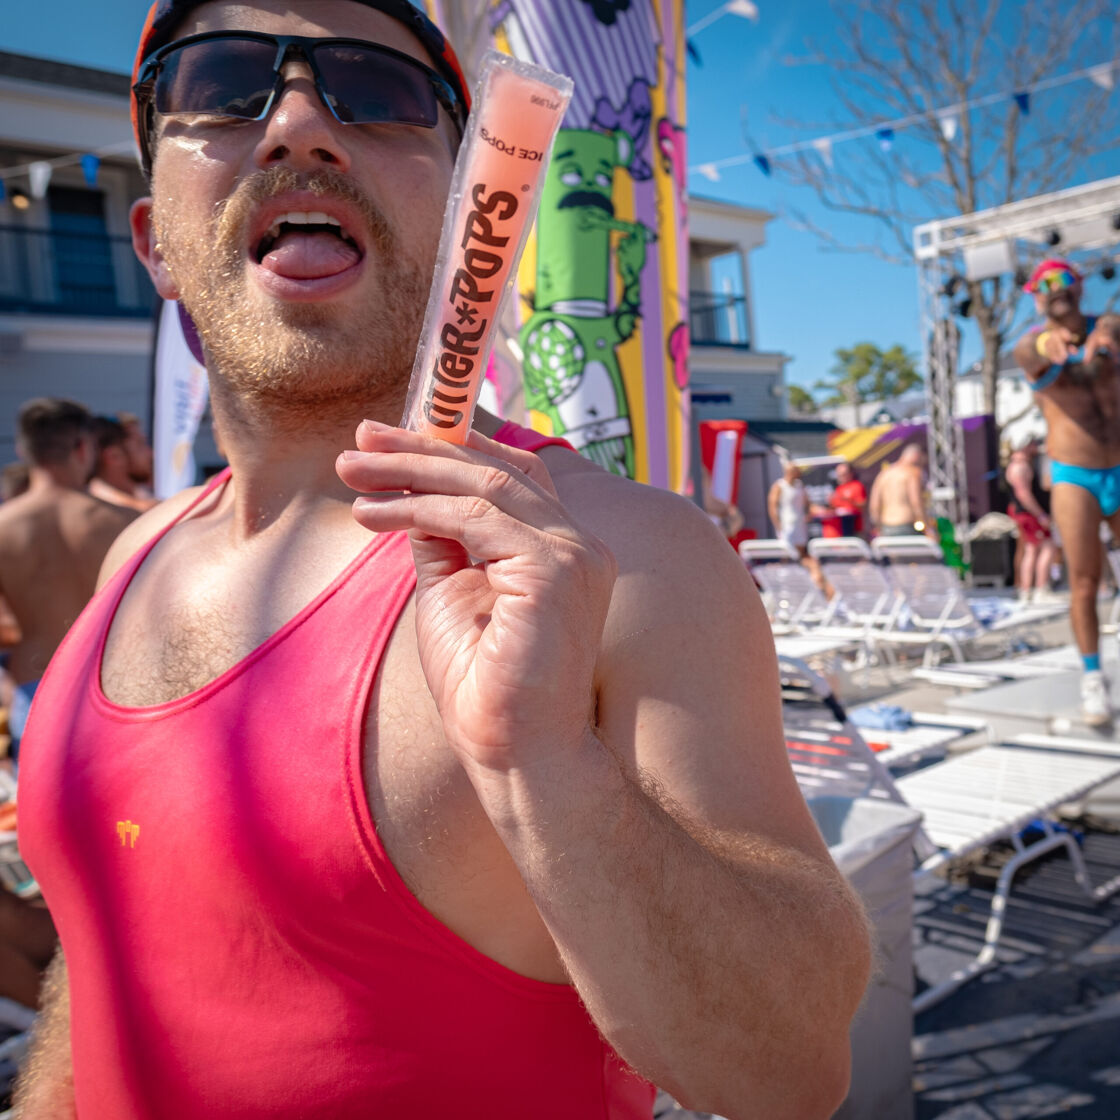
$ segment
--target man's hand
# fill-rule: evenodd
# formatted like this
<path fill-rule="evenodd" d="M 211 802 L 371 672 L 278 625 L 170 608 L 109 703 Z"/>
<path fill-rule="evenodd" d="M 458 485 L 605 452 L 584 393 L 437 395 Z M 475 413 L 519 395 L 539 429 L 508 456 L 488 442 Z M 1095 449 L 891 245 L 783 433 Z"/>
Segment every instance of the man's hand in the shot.
<path fill-rule="evenodd" d="M 1052 364 L 1064 365 L 1079 348 L 1076 336 L 1065 327 L 1057 326 L 1043 331 L 1036 337 L 1035 344 L 1036 351 L 1042 356 L 1048 359 Z"/>
<path fill-rule="evenodd" d="M 613 555 L 600 540 L 576 526 L 560 503 L 548 472 L 538 457 L 472 433 L 466 448 L 368 421 L 357 429 L 358 451 L 343 453 L 337 467 L 342 480 L 365 495 L 354 502 L 354 518 L 371 531 L 408 530 L 417 572 L 416 612 L 418 649 L 425 675 L 443 721 L 446 739 L 470 773 L 475 766 L 501 772 L 531 764 L 582 740 L 594 718 L 593 677 L 616 571 Z"/>

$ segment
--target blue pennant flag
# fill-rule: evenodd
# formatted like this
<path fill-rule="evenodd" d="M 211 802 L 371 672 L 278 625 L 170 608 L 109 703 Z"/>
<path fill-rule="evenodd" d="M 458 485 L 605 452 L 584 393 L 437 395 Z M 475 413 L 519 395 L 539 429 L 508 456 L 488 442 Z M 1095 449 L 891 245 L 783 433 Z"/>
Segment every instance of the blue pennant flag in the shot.
<path fill-rule="evenodd" d="M 86 153 L 81 156 L 81 165 L 86 184 L 91 187 L 96 186 L 100 163 L 100 159 L 97 155 L 90 153 Z"/>
<path fill-rule="evenodd" d="M 689 58 L 698 66 L 702 65 L 702 60 L 699 50 L 691 39 L 686 39 L 685 46 Z"/>
<path fill-rule="evenodd" d="M 761 154 L 753 156 L 753 160 L 756 165 L 762 172 L 765 176 L 770 177 L 771 173 L 771 164 L 769 158 L 764 155 Z"/>
<path fill-rule="evenodd" d="M 1013 93 L 1014 100 L 1023 115 L 1030 115 L 1030 94 L 1027 90 Z"/>
<path fill-rule="evenodd" d="M 895 134 L 893 128 L 885 127 L 877 130 L 875 135 L 881 149 L 885 152 L 889 152 L 892 147 Z"/>

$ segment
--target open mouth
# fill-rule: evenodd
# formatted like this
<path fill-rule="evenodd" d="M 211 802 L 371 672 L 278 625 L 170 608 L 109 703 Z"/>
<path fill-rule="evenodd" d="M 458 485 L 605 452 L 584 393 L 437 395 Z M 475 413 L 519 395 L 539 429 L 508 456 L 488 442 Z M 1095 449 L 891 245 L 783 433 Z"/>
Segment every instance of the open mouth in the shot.
<path fill-rule="evenodd" d="M 252 250 L 256 263 L 266 270 L 282 277 L 293 279 L 317 279 L 335 275 L 348 269 L 360 262 L 364 254 L 357 240 L 338 219 L 324 212 L 323 211 L 290 211 L 278 214 Z"/>

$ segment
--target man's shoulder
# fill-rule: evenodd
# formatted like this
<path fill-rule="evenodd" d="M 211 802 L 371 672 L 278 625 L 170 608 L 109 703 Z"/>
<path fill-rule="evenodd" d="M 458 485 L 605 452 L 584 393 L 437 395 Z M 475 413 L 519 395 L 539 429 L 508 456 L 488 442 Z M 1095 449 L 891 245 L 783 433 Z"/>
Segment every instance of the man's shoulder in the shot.
<path fill-rule="evenodd" d="M 685 587 L 681 593 L 689 596 L 691 588 L 700 591 L 709 583 L 740 574 L 744 566 L 712 520 L 692 501 L 674 492 L 615 476 L 585 460 L 554 467 L 555 456 L 547 456 L 547 460 L 561 500 L 576 522 L 602 539 L 615 555 L 621 576 L 638 572 L 651 589 L 659 585 L 667 589 Z M 576 458 L 570 453 L 557 449 L 557 454 Z"/>
<path fill-rule="evenodd" d="M 99 587 L 140 548 L 170 525 L 188 509 L 202 492 L 203 487 L 192 487 L 169 498 L 143 513 L 114 506 L 125 516 L 126 523 L 109 550 L 102 565 Z"/>

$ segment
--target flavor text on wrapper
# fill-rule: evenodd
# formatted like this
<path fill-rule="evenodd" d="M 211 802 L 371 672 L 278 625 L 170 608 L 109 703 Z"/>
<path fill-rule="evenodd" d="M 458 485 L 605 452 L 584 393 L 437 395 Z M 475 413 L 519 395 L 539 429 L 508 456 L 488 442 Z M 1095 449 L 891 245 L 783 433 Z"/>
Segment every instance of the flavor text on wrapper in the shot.
<path fill-rule="evenodd" d="M 512 235 L 501 233 L 501 226 L 515 217 L 520 203 L 517 196 L 503 189 L 488 193 L 485 183 L 476 183 L 469 190 L 475 207 L 467 214 L 460 242 L 464 261 L 452 277 L 447 309 L 440 333 L 441 348 L 430 378 L 431 383 L 424 407 L 428 422 L 439 429 L 451 429 L 463 422 L 482 349 L 491 318 L 498 306 L 495 296 L 501 290 L 484 286 L 502 272 L 507 255 L 493 251 L 507 248 Z"/>

